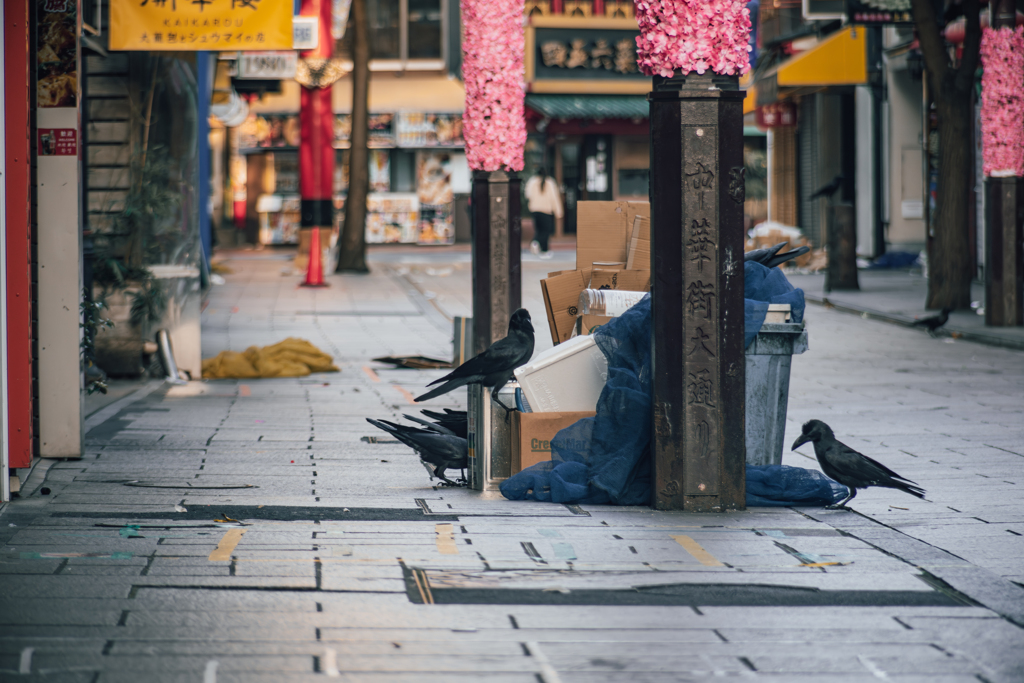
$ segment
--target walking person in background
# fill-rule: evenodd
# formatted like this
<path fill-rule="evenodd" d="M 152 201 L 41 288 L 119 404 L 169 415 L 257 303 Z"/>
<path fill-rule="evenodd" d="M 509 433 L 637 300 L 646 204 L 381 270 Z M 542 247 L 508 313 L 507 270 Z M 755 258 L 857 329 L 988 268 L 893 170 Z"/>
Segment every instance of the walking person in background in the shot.
<path fill-rule="evenodd" d="M 543 259 L 551 259 L 553 255 L 549 248 L 549 239 L 554 232 L 555 218 L 560 218 L 563 214 L 562 203 L 557 181 L 545 173 L 543 168 L 537 166 L 527 183 L 524 190 L 529 210 L 532 214 L 534 223 L 534 239 L 531 243 L 530 249 L 533 254 L 538 255 Z"/>

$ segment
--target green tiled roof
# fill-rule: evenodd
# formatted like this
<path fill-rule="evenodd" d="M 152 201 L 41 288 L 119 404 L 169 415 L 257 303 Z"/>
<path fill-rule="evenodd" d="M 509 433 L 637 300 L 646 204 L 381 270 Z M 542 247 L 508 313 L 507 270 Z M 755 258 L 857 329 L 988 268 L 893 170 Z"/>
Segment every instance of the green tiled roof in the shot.
<path fill-rule="evenodd" d="M 540 114 L 551 118 L 582 119 L 627 119 L 638 118 L 647 119 L 649 115 L 649 104 L 644 95 L 630 96 L 564 95 L 526 94 L 525 105 Z"/>

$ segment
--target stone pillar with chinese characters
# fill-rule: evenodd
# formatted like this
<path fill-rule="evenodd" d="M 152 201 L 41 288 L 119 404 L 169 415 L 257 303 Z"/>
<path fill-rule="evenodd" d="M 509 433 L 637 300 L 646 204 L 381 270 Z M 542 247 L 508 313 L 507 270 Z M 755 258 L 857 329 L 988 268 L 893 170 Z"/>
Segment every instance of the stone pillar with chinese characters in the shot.
<path fill-rule="evenodd" d="M 743 91 L 738 89 L 737 77 L 709 73 L 654 77 L 654 89 L 650 94 L 652 258 L 653 496 L 654 508 L 703 512 L 743 509 L 745 501 L 745 384 L 743 271 L 744 257 L 743 222 L 744 184 L 742 118 Z"/>

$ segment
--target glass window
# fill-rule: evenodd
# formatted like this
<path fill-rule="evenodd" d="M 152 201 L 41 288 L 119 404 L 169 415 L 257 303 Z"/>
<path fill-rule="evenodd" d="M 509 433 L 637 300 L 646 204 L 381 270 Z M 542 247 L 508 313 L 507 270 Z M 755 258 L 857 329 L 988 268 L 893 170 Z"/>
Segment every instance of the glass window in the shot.
<path fill-rule="evenodd" d="M 439 59 L 442 55 L 442 13 L 441 0 L 408 0 L 408 59 Z"/>
<path fill-rule="evenodd" d="M 367 4 L 369 25 L 369 38 L 372 59 L 399 59 L 401 55 L 400 34 L 400 8 L 401 0 L 369 0 Z"/>
<path fill-rule="evenodd" d="M 619 169 L 618 174 L 618 179 L 619 183 L 618 192 L 619 196 L 638 197 L 647 197 L 649 193 L 649 169 Z"/>

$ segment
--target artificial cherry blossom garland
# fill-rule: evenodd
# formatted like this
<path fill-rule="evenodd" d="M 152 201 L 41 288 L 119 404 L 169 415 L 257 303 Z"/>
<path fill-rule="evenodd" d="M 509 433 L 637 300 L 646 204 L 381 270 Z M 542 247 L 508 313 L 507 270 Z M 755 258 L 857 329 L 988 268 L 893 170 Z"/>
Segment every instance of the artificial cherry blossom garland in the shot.
<path fill-rule="evenodd" d="M 526 132 L 524 113 L 524 32 L 523 28 L 524 0 L 462 0 L 460 4 L 464 31 L 462 41 L 464 55 L 462 69 L 466 92 L 463 128 L 468 163 L 471 169 L 487 171 L 505 170 L 518 171 L 523 169 Z"/>
<path fill-rule="evenodd" d="M 981 121 L 983 150 L 983 171 L 986 176 L 995 177 L 1024 176 L 1024 25 L 1013 29 L 1007 27 L 996 29 L 984 28 L 981 46 L 981 59 L 983 64 Z"/>
<path fill-rule="evenodd" d="M 639 69 L 645 74 L 671 77 L 675 71 L 704 73 L 709 69 L 720 75 L 742 75 L 749 71 L 749 34 L 751 26 L 748 9 L 744 0 L 634 0 L 637 19 L 642 34 L 636 38 Z"/>

